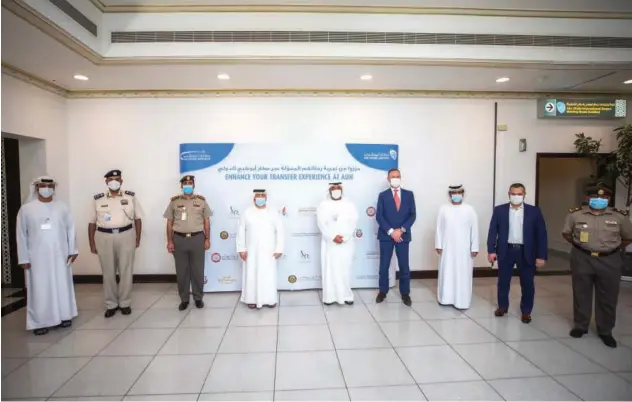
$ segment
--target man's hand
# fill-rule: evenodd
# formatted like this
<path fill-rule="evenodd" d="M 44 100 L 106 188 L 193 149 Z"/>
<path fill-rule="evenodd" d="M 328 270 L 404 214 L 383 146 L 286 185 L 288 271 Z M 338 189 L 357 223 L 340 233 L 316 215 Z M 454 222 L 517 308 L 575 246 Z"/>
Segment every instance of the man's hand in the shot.
<path fill-rule="evenodd" d="M 402 236 L 403 233 L 401 229 L 395 229 L 391 234 L 391 236 L 395 242 L 399 243 L 403 241 Z"/>
<path fill-rule="evenodd" d="M 536 259 L 536 262 L 535 263 L 537 268 L 539 268 L 545 265 L 546 261 L 547 260 L 540 259 Z"/>
<path fill-rule="evenodd" d="M 25 263 L 27 264 L 21 264 L 20 267 L 22 267 L 24 269 L 29 269 L 31 268 L 31 264 L 29 263 Z"/>
<path fill-rule="evenodd" d="M 245 250 L 244 252 L 239 252 L 239 255 L 242 260 L 245 261 L 247 260 L 248 254 Z"/>
<path fill-rule="evenodd" d="M 442 249 L 436 249 L 436 252 L 440 255 L 442 255 Z"/>
<path fill-rule="evenodd" d="M 91 253 L 96 254 L 98 254 L 97 249 L 95 244 L 91 243 L 90 245 Z"/>
<path fill-rule="evenodd" d="M 333 239 L 334 243 L 339 244 L 343 243 L 343 239 L 341 235 L 338 235 Z"/>
<path fill-rule="evenodd" d="M 209 250 L 210 248 L 210 240 L 211 239 L 207 238 L 205 240 L 204 246 L 205 250 Z"/>
<path fill-rule="evenodd" d="M 136 247 L 137 249 L 140 245 L 140 241 L 141 241 L 140 237 L 137 237 L 136 240 Z"/>
<path fill-rule="evenodd" d="M 282 253 L 274 253 L 273 255 L 275 259 L 279 259 L 282 255 Z"/>
<path fill-rule="evenodd" d="M 494 263 L 497 259 L 497 254 L 495 253 L 489 253 L 488 256 L 488 260 L 490 263 Z"/>
<path fill-rule="evenodd" d="M 173 253 L 175 249 L 175 246 L 173 242 L 169 242 L 167 245 L 167 249 L 169 253 Z"/>
<path fill-rule="evenodd" d="M 478 254 L 478 252 L 471 252 L 471 255 L 474 259 Z"/>
<path fill-rule="evenodd" d="M 76 255 L 69 255 L 67 259 L 67 263 L 71 263 L 71 264 L 75 262 L 75 261 L 78 256 L 78 254 L 74 254 Z"/>

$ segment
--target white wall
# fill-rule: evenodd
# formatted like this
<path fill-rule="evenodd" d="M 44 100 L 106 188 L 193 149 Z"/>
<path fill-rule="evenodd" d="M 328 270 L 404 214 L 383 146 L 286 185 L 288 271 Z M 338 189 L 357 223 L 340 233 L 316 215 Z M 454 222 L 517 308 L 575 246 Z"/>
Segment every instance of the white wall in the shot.
<path fill-rule="evenodd" d="M 57 194 L 60 200 L 69 201 L 68 183 L 70 178 L 68 168 L 68 153 L 66 119 L 67 110 L 65 98 L 25 83 L 7 75 L 2 74 L 2 117 L 1 126 L 3 132 L 19 136 L 14 138 L 20 139 L 20 156 L 21 186 L 22 196 L 28 195 L 28 186 L 34 177 L 44 174 L 51 174 L 60 184 L 57 190 Z"/>

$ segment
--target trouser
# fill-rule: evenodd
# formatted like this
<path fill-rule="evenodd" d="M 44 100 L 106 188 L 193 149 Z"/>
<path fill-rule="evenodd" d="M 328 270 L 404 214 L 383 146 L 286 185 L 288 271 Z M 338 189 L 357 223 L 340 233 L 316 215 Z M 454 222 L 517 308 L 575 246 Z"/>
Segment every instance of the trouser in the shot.
<path fill-rule="evenodd" d="M 522 314 L 531 314 L 534 305 L 535 287 L 534 281 L 535 269 L 535 265 L 529 264 L 524 256 L 524 247 L 521 245 L 509 245 L 506 255 L 499 257 L 498 264 L 498 272 L 497 293 L 498 307 L 502 309 L 508 309 L 509 305 L 509 294 L 514 265 L 517 265 L 520 280 L 521 290 L 521 297 L 520 308 Z"/>
<path fill-rule="evenodd" d="M 189 302 L 191 292 L 195 301 L 202 300 L 203 296 L 205 256 L 205 250 L 204 246 L 205 240 L 205 236 L 201 234 L 189 237 L 184 237 L 174 234 L 173 236 L 175 265 L 178 285 L 178 291 L 182 302 Z"/>
<path fill-rule="evenodd" d="M 95 242 L 102 271 L 103 277 L 103 285 L 106 309 L 130 307 L 131 303 L 131 293 L 133 286 L 133 268 L 136 246 L 135 230 L 133 228 L 121 233 L 106 233 L 97 231 L 95 235 Z M 118 285 L 116 281 L 117 272 L 121 280 Z"/>
<path fill-rule="evenodd" d="M 602 335 L 610 335 L 615 325 L 617 304 L 620 286 L 623 261 L 620 253 L 615 253 L 607 256 L 595 257 L 573 248 L 571 252 L 571 260 L 570 264 L 572 275 L 574 322 L 574 327 L 582 330 L 587 331 L 590 323 L 593 304 L 593 287 L 595 290 L 595 317 L 598 333 Z"/>
<path fill-rule="evenodd" d="M 380 292 L 384 293 L 388 293 L 389 289 L 389 270 L 394 248 L 398 259 L 399 275 L 399 287 L 401 295 L 405 296 L 410 294 L 410 278 L 409 255 L 409 242 L 405 242 L 397 243 L 391 240 L 392 241 L 380 241 L 379 286 Z"/>

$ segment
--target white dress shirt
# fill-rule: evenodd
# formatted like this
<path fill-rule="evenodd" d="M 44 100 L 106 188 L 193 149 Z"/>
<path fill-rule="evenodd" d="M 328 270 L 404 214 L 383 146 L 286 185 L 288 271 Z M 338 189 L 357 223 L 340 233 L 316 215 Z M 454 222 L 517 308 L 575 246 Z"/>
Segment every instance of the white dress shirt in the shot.
<path fill-rule="evenodd" d="M 524 210 L 524 203 L 518 208 L 514 208 L 511 204 L 509 210 L 509 227 L 508 244 L 523 244 L 523 232 Z"/>

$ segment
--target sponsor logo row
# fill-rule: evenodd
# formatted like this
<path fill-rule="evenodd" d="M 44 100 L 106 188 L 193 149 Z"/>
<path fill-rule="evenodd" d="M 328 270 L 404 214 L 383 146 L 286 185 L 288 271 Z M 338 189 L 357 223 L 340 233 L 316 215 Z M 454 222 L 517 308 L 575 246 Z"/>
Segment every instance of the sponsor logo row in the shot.
<path fill-rule="evenodd" d="M 317 207 L 300 207 L 294 212 L 300 216 L 316 216 Z M 240 210 L 233 206 L 229 206 L 227 213 L 230 217 L 235 219 L 240 217 Z M 284 207 L 279 208 L 278 212 L 281 216 L 286 217 L 293 215 L 286 206 L 282 206 Z M 376 208 L 372 206 L 368 206 L 365 211 L 366 215 L 370 217 L 374 217 L 376 213 Z M 212 213 L 213 215 L 218 212 L 213 209 Z"/>

